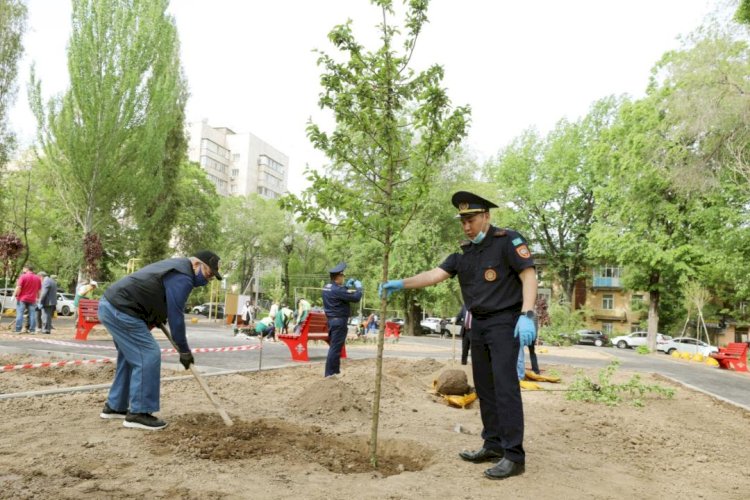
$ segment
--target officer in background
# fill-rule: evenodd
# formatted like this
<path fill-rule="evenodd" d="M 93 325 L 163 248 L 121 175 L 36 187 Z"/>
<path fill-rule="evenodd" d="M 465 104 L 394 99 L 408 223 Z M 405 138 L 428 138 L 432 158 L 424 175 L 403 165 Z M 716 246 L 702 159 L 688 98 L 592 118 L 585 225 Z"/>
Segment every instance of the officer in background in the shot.
<path fill-rule="evenodd" d="M 471 313 L 471 351 L 473 376 L 480 405 L 483 445 L 478 451 L 463 451 L 458 454 L 462 459 L 477 463 L 500 460 L 483 474 L 490 479 L 502 479 L 524 473 L 525 467 L 525 453 L 523 447 L 524 422 L 521 394 L 516 368 L 520 346 L 530 344 L 535 335 L 533 312 L 537 293 L 537 281 L 533 260 L 525 238 L 515 231 L 497 228 L 491 225 L 489 209 L 498 206 L 470 192 L 461 191 L 453 194 L 452 203 L 457 209 L 463 231 L 468 240 L 461 244 L 461 253 L 450 254 L 437 268 L 400 280 L 392 280 L 381 285 L 380 293 L 388 296 L 397 290 L 426 287 L 458 275 L 465 306 Z"/>
<path fill-rule="evenodd" d="M 323 304 L 328 323 L 329 335 L 329 349 L 325 369 L 325 378 L 340 373 L 340 361 L 341 351 L 345 343 L 348 332 L 348 319 L 350 315 L 350 302 L 357 302 L 361 300 L 362 294 L 362 285 L 360 281 L 351 279 L 347 282 L 348 288 L 344 283 L 346 263 L 341 263 L 329 270 L 330 282 L 323 287 L 322 294 Z M 352 285 L 356 290 L 349 290 Z"/>

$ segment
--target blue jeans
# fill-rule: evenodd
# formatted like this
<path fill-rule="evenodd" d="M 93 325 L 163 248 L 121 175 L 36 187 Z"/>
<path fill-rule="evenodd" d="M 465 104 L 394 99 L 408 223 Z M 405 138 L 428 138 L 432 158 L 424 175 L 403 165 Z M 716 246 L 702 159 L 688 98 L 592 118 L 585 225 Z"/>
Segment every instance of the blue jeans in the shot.
<path fill-rule="evenodd" d="M 154 413 L 160 410 L 160 376 L 161 354 L 160 348 L 144 320 L 126 314 L 113 307 L 104 297 L 99 300 L 98 314 L 100 322 L 104 325 L 113 338 L 118 353 L 115 377 L 110 389 L 107 402 L 110 408 L 117 411 L 128 411 L 132 413 Z"/>
<path fill-rule="evenodd" d="M 16 333 L 21 332 L 23 326 L 24 312 L 27 307 L 29 311 L 29 331 L 33 333 L 36 329 L 36 303 L 32 302 L 22 302 L 18 301 L 16 309 L 16 318 L 15 329 Z"/>
<path fill-rule="evenodd" d="M 327 377 L 336 374 L 340 373 L 340 364 L 341 352 L 346 340 L 348 332 L 347 318 L 341 317 L 328 319 L 329 337 L 329 348 L 327 356 L 324 375 Z"/>

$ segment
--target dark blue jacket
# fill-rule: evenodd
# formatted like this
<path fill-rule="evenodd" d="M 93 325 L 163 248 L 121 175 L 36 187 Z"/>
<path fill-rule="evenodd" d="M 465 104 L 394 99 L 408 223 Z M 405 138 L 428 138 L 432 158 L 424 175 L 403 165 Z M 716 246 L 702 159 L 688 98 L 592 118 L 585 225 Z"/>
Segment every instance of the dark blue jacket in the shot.
<path fill-rule="evenodd" d="M 337 318 L 341 317 L 348 318 L 350 315 L 350 302 L 357 302 L 361 300 L 362 294 L 362 289 L 350 290 L 343 286 L 339 285 L 334 282 L 330 282 L 329 284 L 325 285 L 322 292 L 322 296 L 325 313 L 328 318 Z"/>

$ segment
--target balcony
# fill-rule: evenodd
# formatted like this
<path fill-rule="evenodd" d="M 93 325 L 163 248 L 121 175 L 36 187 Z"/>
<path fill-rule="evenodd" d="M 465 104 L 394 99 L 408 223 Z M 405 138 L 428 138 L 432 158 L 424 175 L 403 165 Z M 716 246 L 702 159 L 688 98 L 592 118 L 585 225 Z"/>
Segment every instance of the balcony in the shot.
<path fill-rule="evenodd" d="M 622 288 L 621 279 L 618 277 L 613 277 L 593 276 L 593 288 L 599 288 L 620 289 Z"/>
<path fill-rule="evenodd" d="M 598 320 L 609 321 L 627 321 L 627 314 L 626 310 L 622 309 L 594 309 L 593 314 L 594 318 Z"/>

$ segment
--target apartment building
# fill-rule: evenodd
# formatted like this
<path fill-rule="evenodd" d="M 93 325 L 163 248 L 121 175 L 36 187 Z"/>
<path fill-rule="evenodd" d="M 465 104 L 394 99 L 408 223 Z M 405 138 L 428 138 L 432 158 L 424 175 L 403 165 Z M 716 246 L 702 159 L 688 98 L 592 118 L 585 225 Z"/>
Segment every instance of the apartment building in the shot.
<path fill-rule="evenodd" d="M 590 279 L 580 280 L 576 283 L 574 298 L 576 308 L 587 307 L 591 312 L 589 327 L 611 335 L 628 333 L 639 330 L 639 322 L 647 316 L 649 296 L 647 292 L 632 291 L 625 289 L 621 281 L 622 267 L 605 264 L 591 269 Z"/>
<path fill-rule="evenodd" d="M 289 162 L 289 157 L 251 133 L 237 133 L 226 127 L 211 127 L 205 119 L 199 122 L 190 123 L 188 127 L 189 142 L 188 157 L 190 161 L 198 162 L 207 173 L 208 178 L 213 182 L 219 194 L 225 196 L 244 196 L 255 193 L 270 199 L 278 198 L 287 193 Z"/>

